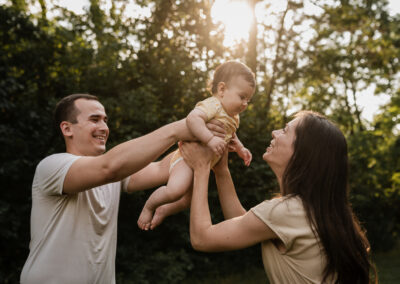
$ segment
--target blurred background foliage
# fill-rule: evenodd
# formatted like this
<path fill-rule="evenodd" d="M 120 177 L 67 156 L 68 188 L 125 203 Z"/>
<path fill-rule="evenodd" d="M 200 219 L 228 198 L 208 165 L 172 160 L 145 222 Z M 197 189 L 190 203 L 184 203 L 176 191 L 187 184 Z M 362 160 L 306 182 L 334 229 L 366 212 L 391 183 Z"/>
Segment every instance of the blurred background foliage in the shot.
<path fill-rule="evenodd" d="M 258 87 L 251 105 L 242 117 L 238 134 L 243 142 L 253 153 L 253 162 L 247 169 L 235 155 L 230 156 L 230 168 L 241 200 L 247 209 L 278 192 L 273 173 L 261 158 L 270 140 L 272 130 L 283 126 L 298 109 L 310 109 L 324 113 L 338 124 L 348 139 L 351 175 L 351 202 L 365 229 L 374 251 L 390 250 L 399 238 L 400 203 L 400 112 L 399 66 L 400 50 L 400 15 L 389 15 L 385 0 L 350 0 L 314 1 L 320 13 L 308 14 L 303 1 L 288 1 L 280 11 L 271 9 L 271 1 L 247 0 L 252 13 L 262 7 L 274 21 L 264 22 L 258 18 L 251 23 L 249 37 L 229 46 L 224 45 L 224 27 L 211 19 L 213 1 L 181 0 L 117 0 L 111 1 L 91 0 L 82 15 L 57 5 L 47 5 L 52 1 L 14 0 L 4 2 L 0 7 L 0 139 L 1 145 L 0 190 L 0 283 L 16 283 L 29 250 L 30 189 L 36 164 L 47 155 L 64 150 L 63 142 L 57 136 L 52 123 L 52 112 L 56 102 L 64 96 L 73 93 L 90 93 L 99 96 L 108 111 L 110 131 L 109 148 L 122 142 L 147 133 L 167 123 L 185 117 L 197 101 L 207 97 L 207 83 L 214 67 L 227 60 L 239 60 L 249 65 L 257 75 Z M 142 232 L 137 228 L 136 220 L 151 190 L 121 196 L 116 267 L 118 283 L 173 283 L 230 273 L 262 266 L 259 246 L 239 251 L 220 253 L 200 253 L 191 249 L 188 232 L 188 211 L 166 219 L 162 225 L 152 232 Z M 376 95 L 384 94 L 390 97 L 371 121 L 363 119 L 359 99 L 365 90 L 372 88 Z M 210 202 L 213 220 L 217 222 L 222 220 L 214 182 L 211 177 Z M 149 15 L 126 16 L 126 10 L 131 9 L 132 1 L 138 10 L 146 8 Z"/>

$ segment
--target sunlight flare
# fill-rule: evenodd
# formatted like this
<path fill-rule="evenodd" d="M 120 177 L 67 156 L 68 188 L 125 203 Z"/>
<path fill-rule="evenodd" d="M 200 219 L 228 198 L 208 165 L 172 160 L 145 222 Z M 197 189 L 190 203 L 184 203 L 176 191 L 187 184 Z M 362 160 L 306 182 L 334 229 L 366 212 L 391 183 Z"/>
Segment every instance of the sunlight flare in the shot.
<path fill-rule="evenodd" d="M 217 0 L 214 4 L 211 11 L 211 15 L 214 22 L 220 22 L 224 25 L 225 29 L 224 46 L 231 46 L 238 42 L 243 40 L 247 41 L 252 20 L 253 15 L 249 6 L 246 1 L 224 0 Z"/>

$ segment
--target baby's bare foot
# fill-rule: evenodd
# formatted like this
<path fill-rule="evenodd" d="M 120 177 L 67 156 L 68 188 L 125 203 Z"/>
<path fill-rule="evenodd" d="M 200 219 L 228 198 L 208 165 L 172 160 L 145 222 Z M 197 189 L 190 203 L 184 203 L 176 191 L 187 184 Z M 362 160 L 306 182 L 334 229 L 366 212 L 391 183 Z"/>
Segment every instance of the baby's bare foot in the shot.
<path fill-rule="evenodd" d="M 142 210 L 137 222 L 139 228 L 143 230 L 149 230 L 150 228 L 153 215 L 153 211 L 148 208 L 145 206 Z"/>
<path fill-rule="evenodd" d="M 164 205 L 157 208 L 151 221 L 151 224 L 150 229 L 152 230 L 162 223 L 162 222 L 167 216 L 167 211 L 165 210 L 166 205 Z"/>

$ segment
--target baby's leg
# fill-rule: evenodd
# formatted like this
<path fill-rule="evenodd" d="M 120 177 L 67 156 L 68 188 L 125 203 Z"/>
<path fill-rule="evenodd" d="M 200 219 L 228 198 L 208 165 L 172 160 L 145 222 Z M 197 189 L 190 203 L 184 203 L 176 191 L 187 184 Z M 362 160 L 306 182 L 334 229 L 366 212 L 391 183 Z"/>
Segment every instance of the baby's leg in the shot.
<path fill-rule="evenodd" d="M 147 201 L 139 217 L 138 222 L 139 227 L 144 230 L 149 230 L 154 211 L 156 210 L 156 208 L 164 204 L 173 202 L 179 200 L 192 185 L 193 173 L 190 167 L 182 160 L 175 165 L 171 170 L 167 185 L 159 188 L 153 192 Z"/>
<path fill-rule="evenodd" d="M 150 229 L 153 229 L 152 230 L 160 224 L 161 224 L 164 219 L 168 216 L 175 214 L 188 208 L 189 208 L 191 200 L 192 194 L 192 190 L 190 189 L 177 201 L 159 206 L 156 210 L 152 219 Z"/>
<path fill-rule="evenodd" d="M 168 181 L 169 173 L 170 162 L 173 152 L 166 156 L 160 161 L 151 163 L 147 166 L 141 170 L 131 175 L 130 186 L 130 191 L 137 191 L 146 189 L 153 188 L 162 184 L 164 184 Z"/>

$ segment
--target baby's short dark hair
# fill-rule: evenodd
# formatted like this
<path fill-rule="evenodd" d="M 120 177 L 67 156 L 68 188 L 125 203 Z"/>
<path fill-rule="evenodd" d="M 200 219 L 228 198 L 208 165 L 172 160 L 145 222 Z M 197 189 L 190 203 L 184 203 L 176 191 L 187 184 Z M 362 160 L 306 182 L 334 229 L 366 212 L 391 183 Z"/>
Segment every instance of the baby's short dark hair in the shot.
<path fill-rule="evenodd" d="M 255 88 L 256 84 L 255 76 L 249 67 L 242 63 L 237 61 L 229 61 L 222 64 L 217 67 L 214 73 L 213 79 L 210 84 L 209 88 L 211 93 L 213 94 L 217 93 L 218 84 L 221 82 L 224 82 L 228 84 L 231 79 L 237 76 L 242 76 L 248 82 L 249 82 L 252 87 Z"/>

